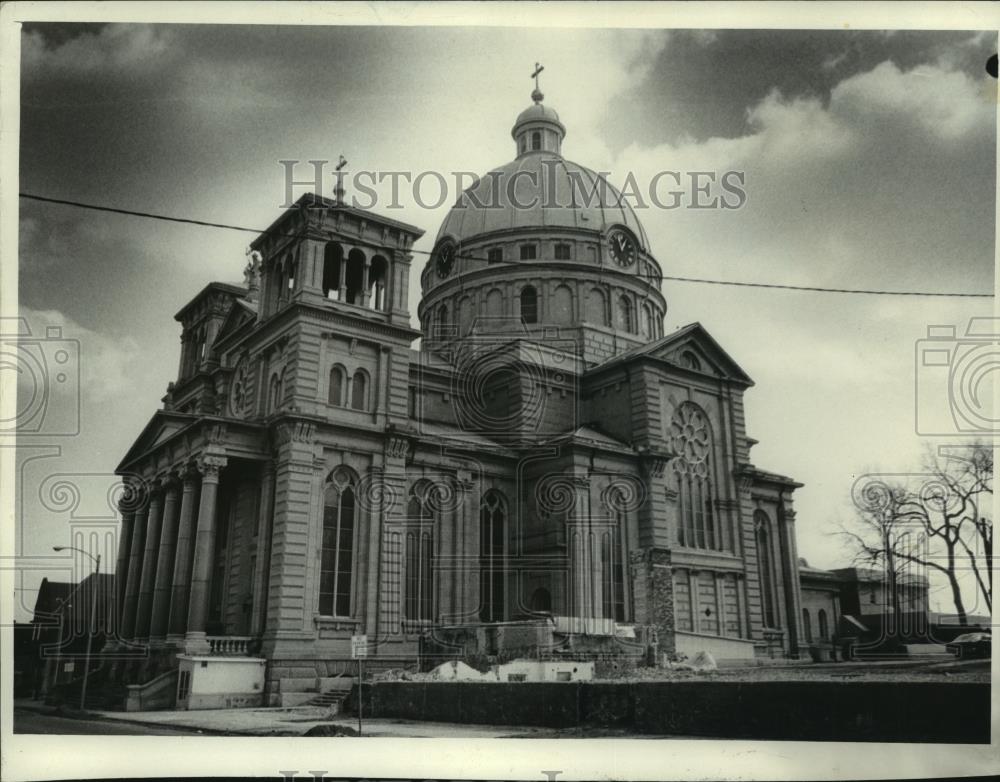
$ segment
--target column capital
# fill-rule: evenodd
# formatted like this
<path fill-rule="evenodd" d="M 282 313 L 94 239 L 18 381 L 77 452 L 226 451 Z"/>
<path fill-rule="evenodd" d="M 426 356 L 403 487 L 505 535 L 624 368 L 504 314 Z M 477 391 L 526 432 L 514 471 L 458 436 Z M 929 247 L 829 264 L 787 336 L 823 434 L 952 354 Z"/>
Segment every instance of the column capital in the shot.
<path fill-rule="evenodd" d="M 228 463 L 227 457 L 216 455 L 205 455 L 197 460 L 197 469 L 201 473 L 203 481 L 217 482 L 219 479 L 219 473 Z"/>

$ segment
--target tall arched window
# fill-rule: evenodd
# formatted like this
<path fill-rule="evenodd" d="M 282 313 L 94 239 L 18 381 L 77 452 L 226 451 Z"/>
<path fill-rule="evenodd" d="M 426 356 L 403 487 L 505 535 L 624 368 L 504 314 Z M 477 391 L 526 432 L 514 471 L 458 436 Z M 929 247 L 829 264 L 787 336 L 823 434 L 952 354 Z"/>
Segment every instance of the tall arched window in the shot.
<path fill-rule="evenodd" d="M 365 254 L 360 250 L 355 248 L 348 253 L 346 266 L 345 283 L 345 291 L 344 302 L 357 305 L 362 305 L 362 294 L 364 287 L 365 261 Z"/>
<path fill-rule="evenodd" d="M 671 465 L 676 477 L 678 517 L 678 542 L 684 547 L 718 550 L 723 550 L 726 545 L 717 523 L 714 511 L 714 486 L 711 453 L 712 436 L 708 419 L 702 409 L 692 402 L 684 402 L 674 411 L 669 428 L 669 435 L 674 452 L 678 455 L 672 460 Z"/>
<path fill-rule="evenodd" d="M 416 620 L 429 621 L 433 619 L 433 574 L 432 570 L 434 514 L 431 499 L 433 484 L 426 480 L 417 482 L 411 489 L 408 502 L 405 562 L 404 618 L 412 621 Z"/>
<path fill-rule="evenodd" d="M 618 319 L 617 326 L 621 329 L 629 333 L 635 333 L 635 325 L 632 301 L 625 295 L 619 297 L 617 312 Z"/>
<path fill-rule="evenodd" d="M 522 320 L 526 323 L 538 323 L 538 318 L 537 293 L 533 286 L 525 286 L 520 293 L 520 307 Z"/>
<path fill-rule="evenodd" d="M 653 309 L 649 304 L 643 304 L 644 328 L 644 334 L 645 338 L 651 340 L 656 338 L 656 332 L 655 317 Z"/>
<path fill-rule="evenodd" d="M 438 309 L 437 317 L 438 335 L 440 337 L 446 336 L 448 326 L 450 322 L 448 305 L 443 303 Z"/>
<path fill-rule="evenodd" d="M 319 613 L 324 616 L 347 617 L 351 615 L 352 599 L 352 577 L 354 564 L 355 534 L 357 528 L 356 475 L 347 467 L 339 467 L 331 475 L 325 492 L 321 557 L 319 601 Z"/>
<path fill-rule="evenodd" d="M 829 631 L 827 615 L 824 609 L 820 609 L 818 612 L 818 629 L 820 640 L 828 640 L 829 636 Z"/>
<path fill-rule="evenodd" d="M 506 530 L 506 504 L 501 494 L 492 489 L 484 495 L 481 505 L 480 552 L 480 620 L 486 622 L 504 621 L 505 617 L 505 583 L 504 578 Z"/>
<path fill-rule="evenodd" d="M 367 373 L 363 370 L 358 369 L 355 373 L 352 380 L 351 399 L 351 408 L 357 410 L 367 410 L 369 406 L 367 397 L 368 393 L 368 380 Z"/>
<path fill-rule="evenodd" d="M 775 592 L 774 576 L 771 552 L 770 521 L 763 511 L 759 510 L 754 513 L 755 533 L 757 552 L 758 575 L 760 583 L 763 618 L 765 626 L 771 628 L 776 627 Z"/>
<path fill-rule="evenodd" d="M 531 147 L 533 151 L 539 150 L 542 148 L 541 141 L 541 134 L 538 130 L 531 133 Z"/>
<path fill-rule="evenodd" d="M 340 245 L 334 242 L 330 242 L 325 245 L 324 254 L 323 277 L 322 285 L 324 296 L 332 300 L 338 300 L 341 281 L 341 270 L 343 255 L 343 251 Z"/>
<path fill-rule="evenodd" d="M 606 497 L 605 503 L 614 521 L 608 530 L 601 535 L 602 594 L 602 616 L 606 619 L 613 619 L 617 622 L 627 622 L 624 561 L 625 533 L 625 516 L 624 511 L 625 499 L 621 492 L 617 490 Z"/>
<path fill-rule="evenodd" d="M 810 612 L 805 608 L 802 609 L 803 629 L 803 633 L 807 643 L 812 643 L 813 639 Z"/>
<path fill-rule="evenodd" d="M 333 367 L 330 372 L 328 398 L 328 404 L 336 406 L 343 406 L 346 401 L 345 391 L 346 373 L 343 367 L 338 365 Z"/>

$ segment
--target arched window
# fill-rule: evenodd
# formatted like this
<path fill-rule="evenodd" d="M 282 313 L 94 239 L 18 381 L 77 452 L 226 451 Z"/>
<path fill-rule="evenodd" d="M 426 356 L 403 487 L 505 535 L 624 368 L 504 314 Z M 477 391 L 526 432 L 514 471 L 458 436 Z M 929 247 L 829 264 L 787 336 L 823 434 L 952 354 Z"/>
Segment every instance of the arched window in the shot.
<path fill-rule="evenodd" d="M 328 404 L 338 406 L 344 406 L 346 400 L 345 391 L 346 373 L 343 367 L 338 365 L 333 367 L 330 372 L 328 398 Z"/>
<path fill-rule="evenodd" d="M 645 338 L 651 340 L 656 338 L 656 334 L 655 317 L 653 309 L 650 305 L 646 304 L 643 306 L 644 322 L 644 334 Z"/>
<path fill-rule="evenodd" d="M 432 570 L 434 515 L 431 499 L 433 484 L 426 480 L 417 482 L 411 489 L 408 503 L 405 564 L 404 618 L 408 620 L 420 620 L 429 621 L 433 619 L 433 574 Z"/>
<path fill-rule="evenodd" d="M 829 631 L 827 615 L 824 609 L 820 609 L 818 612 L 818 629 L 820 640 L 828 640 L 829 636 Z"/>
<path fill-rule="evenodd" d="M 368 380 L 367 373 L 363 370 L 357 370 L 354 375 L 352 380 L 351 399 L 351 408 L 357 410 L 366 410 L 369 408 L 367 396 L 368 392 Z"/>
<path fill-rule="evenodd" d="M 365 256 L 361 250 L 355 248 L 350 251 L 347 258 L 345 280 L 345 303 L 357 305 L 362 305 L 362 293 L 364 288 Z"/>
<path fill-rule="evenodd" d="M 714 486 L 711 453 L 712 436 L 708 419 L 702 409 L 692 402 L 684 402 L 677 408 L 672 416 L 668 432 L 674 452 L 678 455 L 670 463 L 676 476 L 678 517 L 678 541 L 682 547 L 723 550 L 726 544 L 717 523 L 714 511 Z"/>
<path fill-rule="evenodd" d="M 504 621 L 505 617 L 505 583 L 504 579 L 506 530 L 506 504 L 499 492 L 492 490 L 485 494 L 481 503 L 480 556 L 480 620 L 486 622 Z"/>
<path fill-rule="evenodd" d="M 775 619 L 776 615 L 775 606 L 775 592 L 774 577 L 771 553 L 770 522 L 766 514 L 759 510 L 754 513 L 755 533 L 757 552 L 758 575 L 760 583 L 763 619 L 765 626 L 771 628 L 776 627 Z"/>
<path fill-rule="evenodd" d="M 340 245 L 334 242 L 330 242 L 325 245 L 324 254 L 323 277 L 322 285 L 324 296 L 331 300 L 339 300 L 339 293 L 341 281 L 341 271 L 343 255 L 343 251 Z"/>
<path fill-rule="evenodd" d="M 521 318 L 526 323 L 532 324 L 538 322 L 537 292 L 533 286 L 526 286 L 521 290 L 520 297 Z"/>
<path fill-rule="evenodd" d="M 595 287 L 590 290 L 587 297 L 586 322 L 602 326 L 608 326 L 608 319 L 605 294 L 601 289 Z"/>
<path fill-rule="evenodd" d="M 681 363 L 685 368 L 700 371 L 701 369 L 701 364 L 697 356 L 694 352 L 688 350 L 681 353 Z"/>
<path fill-rule="evenodd" d="M 539 150 L 542 148 L 541 139 L 541 134 L 538 130 L 531 133 L 531 147 L 533 151 Z"/>
<path fill-rule="evenodd" d="M 624 569 L 625 553 L 625 516 L 624 511 L 625 499 L 620 490 L 615 490 L 605 498 L 605 503 L 614 521 L 608 530 L 601 535 L 602 597 L 602 616 L 606 619 L 613 619 L 617 622 L 627 621 Z"/>
<path fill-rule="evenodd" d="M 805 608 L 802 609 L 803 631 L 804 637 L 807 643 L 812 643 L 813 639 L 810 612 Z"/>
<path fill-rule="evenodd" d="M 325 492 L 321 557 L 319 600 L 319 613 L 324 616 L 349 617 L 352 609 L 352 578 L 354 562 L 355 534 L 357 528 L 356 475 L 346 467 L 339 467 L 331 475 Z"/>
<path fill-rule="evenodd" d="M 623 295 L 619 298 L 617 312 L 618 319 L 617 326 L 628 333 L 635 333 L 635 328 L 633 306 L 631 301 L 628 297 Z"/>
<path fill-rule="evenodd" d="M 438 337 L 442 338 L 446 336 L 447 328 L 449 324 L 449 312 L 448 305 L 443 303 L 438 309 L 438 317 L 437 321 L 438 329 Z"/>

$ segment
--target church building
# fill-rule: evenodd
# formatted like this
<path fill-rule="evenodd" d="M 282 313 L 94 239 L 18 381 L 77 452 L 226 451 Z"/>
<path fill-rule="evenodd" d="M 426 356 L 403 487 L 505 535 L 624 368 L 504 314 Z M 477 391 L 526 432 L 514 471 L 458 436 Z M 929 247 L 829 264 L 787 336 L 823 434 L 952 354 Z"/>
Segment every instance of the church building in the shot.
<path fill-rule="evenodd" d="M 602 176 L 563 157 L 565 126 L 537 89 L 512 128 L 514 158 L 465 191 L 440 226 L 431 254 L 418 257 L 422 297 L 412 327 L 408 285 L 421 229 L 332 199 L 306 194 L 252 242 L 244 284 L 211 283 L 178 311 L 182 348 L 177 378 L 117 470 L 130 490 L 123 501 L 117 586 L 121 610 L 117 648 L 144 650 L 142 663 L 121 665 L 118 679 L 140 685 L 181 671 L 177 704 L 190 698 L 192 661 L 260 663 L 258 703 L 281 703 L 281 693 L 309 690 L 308 682 L 353 671 L 351 637 L 365 636 L 368 668 L 411 667 L 467 657 L 569 659 L 633 657 L 643 665 L 705 650 L 722 659 L 804 654 L 792 480 L 753 465 L 743 397 L 754 382 L 698 322 L 664 334 L 663 272 L 637 214 Z"/>

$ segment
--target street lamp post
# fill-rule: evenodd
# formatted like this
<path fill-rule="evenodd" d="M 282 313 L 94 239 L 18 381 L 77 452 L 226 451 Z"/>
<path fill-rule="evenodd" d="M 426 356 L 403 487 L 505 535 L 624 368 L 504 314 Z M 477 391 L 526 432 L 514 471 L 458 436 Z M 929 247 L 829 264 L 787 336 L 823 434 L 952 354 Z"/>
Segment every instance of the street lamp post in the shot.
<path fill-rule="evenodd" d="M 98 599 L 100 564 L 101 559 L 100 554 L 94 556 L 83 550 L 72 546 L 55 546 L 54 551 L 72 550 L 85 555 L 95 562 L 94 580 L 91 598 L 91 607 L 86 646 L 84 670 L 80 700 L 80 710 L 84 711 L 86 696 L 93 636 L 96 630 L 96 614 Z"/>

